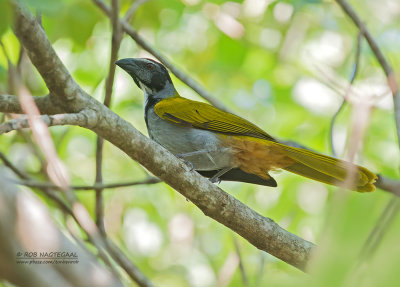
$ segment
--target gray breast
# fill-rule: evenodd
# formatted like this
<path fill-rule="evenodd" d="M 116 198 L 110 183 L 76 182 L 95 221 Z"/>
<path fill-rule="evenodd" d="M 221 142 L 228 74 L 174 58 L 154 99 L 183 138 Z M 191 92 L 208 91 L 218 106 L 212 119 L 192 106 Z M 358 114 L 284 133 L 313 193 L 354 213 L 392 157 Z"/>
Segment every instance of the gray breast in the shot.
<path fill-rule="evenodd" d="M 222 146 L 219 138 L 213 133 L 209 131 L 197 129 L 190 127 L 176 125 L 162 119 L 156 115 L 153 108 L 146 109 L 146 120 L 149 136 L 172 153 L 176 155 L 197 152 L 196 154 L 184 157 L 184 159 L 192 163 L 196 170 L 214 170 L 232 166 L 232 160 L 233 154 L 231 150 Z"/>

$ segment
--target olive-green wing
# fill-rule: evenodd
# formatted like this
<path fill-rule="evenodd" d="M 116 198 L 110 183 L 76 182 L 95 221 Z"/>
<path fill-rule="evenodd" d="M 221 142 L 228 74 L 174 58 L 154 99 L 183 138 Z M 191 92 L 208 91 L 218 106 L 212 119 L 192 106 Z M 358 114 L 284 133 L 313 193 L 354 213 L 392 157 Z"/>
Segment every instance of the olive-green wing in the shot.
<path fill-rule="evenodd" d="M 189 125 L 199 129 L 208 130 L 220 133 L 240 135 L 265 139 L 275 141 L 275 139 L 258 127 L 250 122 L 240 117 L 230 113 L 222 111 L 208 104 L 191 100 L 181 97 L 173 97 L 162 100 L 155 105 L 155 113 L 163 119 L 181 125 Z"/>

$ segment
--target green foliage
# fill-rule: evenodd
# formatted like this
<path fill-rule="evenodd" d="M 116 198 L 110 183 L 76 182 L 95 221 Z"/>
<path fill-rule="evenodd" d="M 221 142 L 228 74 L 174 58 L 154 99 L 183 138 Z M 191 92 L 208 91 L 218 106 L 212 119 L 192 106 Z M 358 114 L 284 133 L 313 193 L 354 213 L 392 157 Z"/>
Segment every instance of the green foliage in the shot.
<path fill-rule="evenodd" d="M 0 11 L 2 11 L 0 19 L 0 37 L 9 29 L 10 25 L 12 22 L 12 12 L 11 7 L 8 1 L 4 0 L 0 0 Z"/>
<path fill-rule="evenodd" d="M 141 35 L 176 64 L 197 80 L 236 113 L 250 120 L 278 138 L 293 140 L 329 155 L 329 123 L 345 92 L 336 93 L 335 89 L 346 87 L 354 62 L 357 31 L 333 1 L 304 0 L 300 1 L 266 1 L 269 5 L 254 6 L 264 1 L 239 1 L 164 0 L 147 2 L 138 9 L 130 23 Z M 312 275 L 307 275 L 259 250 L 237 236 L 243 261 L 251 286 L 345 286 L 399 286 L 400 278 L 398 271 L 400 250 L 397 242 L 400 235 L 400 221 L 396 217 L 367 262 L 359 263 L 359 256 L 370 233 L 377 223 L 391 196 L 380 190 L 370 195 L 345 192 L 284 172 L 275 172 L 279 187 L 275 189 L 238 183 L 220 183 L 222 188 L 260 213 L 273 219 L 291 232 L 320 245 L 311 264 Z M 110 236 L 157 286 L 216 286 L 224 264 L 236 264 L 232 231 L 208 218 L 182 196 L 164 184 L 157 184 L 105 190 L 106 228 Z M 29 0 L 31 10 L 42 10 L 44 28 L 60 57 L 80 85 L 97 99 L 102 100 L 104 96 L 104 84 L 108 71 L 111 38 L 109 21 L 91 1 L 66 0 L 62 1 Z M 399 152 L 396 140 L 391 101 L 381 69 L 364 41 L 361 53 L 360 70 L 354 86 L 361 101 L 366 101 L 368 96 L 374 95 L 381 98 L 372 113 L 358 161 L 372 170 L 394 178 L 398 177 Z M 51 129 L 60 156 L 67 166 L 74 184 L 93 184 L 95 172 L 95 134 L 77 127 L 59 127 Z M 365 21 L 398 74 L 400 63 L 398 28 L 399 7 L 397 1 L 350 1 Z M 146 134 L 141 93 L 126 74 L 117 69 L 112 109 Z M 105 182 L 121 182 L 144 179 L 146 171 L 111 144 L 105 143 L 103 177 Z M 40 174 L 40 163 L 26 141 L 12 133 L 0 137 L 0 149 L 22 168 L 34 174 Z M 6 2 L 0 1 L 0 34 L 13 63 L 18 59 L 19 47 L 10 29 L 10 12 Z M 340 157 L 344 153 L 343 146 L 347 144 L 353 108 L 347 108 L 340 114 L 335 127 L 334 141 Z M 126 35 L 119 53 L 119 58 L 149 56 Z M 7 87 L 6 57 L 0 51 L 0 92 L 5 92 Z M 93 215 L 94 192 L 78 191 L 78 196 Z M 44 95 L 44 88 L 37 75 L 29 72 L 23 81 L 36 84 L 35 95 Z M 197 95 L 174 77 L 177 90 L 185 97 L 199 99 Z M 229 286 L 243 286 L 239 270 L 235 268 Z M 121 15 L 129 8 L 131 1 L 121 1 Z M 55 216 L 59 215 L 57 209 L 53 208 Z"/>

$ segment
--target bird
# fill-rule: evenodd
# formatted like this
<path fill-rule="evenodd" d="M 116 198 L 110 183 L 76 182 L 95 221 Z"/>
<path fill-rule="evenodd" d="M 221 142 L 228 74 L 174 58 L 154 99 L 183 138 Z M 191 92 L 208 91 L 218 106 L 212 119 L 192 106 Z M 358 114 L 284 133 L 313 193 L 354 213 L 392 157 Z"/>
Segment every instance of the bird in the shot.
<path fill-rule="evenodd" d="M 282 169 L 319 182 L 360 192 L 371 192 L 375 190 L 374 182 L 378 179 L 374 173 L 363 167 L 300 147 L 290 146 L 273 137 L 250 121 L 231 113 L 222 110 L 209 104 L 181 97 L 175 88 L 168 71 L 162 64 L 154 60 L 146 58 L 123 58 L 114 63 L 130 75 L 135 83 L 144 92 L 144 117 L 149 136 L 153 140 L 190 165 L 193 169 L 213 182 L 228 181 L 235 181 L 267 186 L 276 187 L 277 183 L 269 172 Z M 348 178 L 350 172 L 352 176 Z"/>

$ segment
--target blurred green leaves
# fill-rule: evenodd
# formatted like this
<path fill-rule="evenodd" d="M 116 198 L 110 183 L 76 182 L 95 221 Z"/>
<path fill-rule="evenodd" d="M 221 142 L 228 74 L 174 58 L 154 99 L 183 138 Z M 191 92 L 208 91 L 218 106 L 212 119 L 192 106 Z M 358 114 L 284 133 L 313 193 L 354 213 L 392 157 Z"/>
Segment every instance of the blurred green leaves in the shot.
<path fill-rule="evenodd" d="M 0 8 L 1 14 L 0 21 L 0 37 L 8 30 L 12 23 L 12 15 L 13 15 L 10 3 L 6 0 L 0 0 Z"/>
<path fill-rule="evenodd" d="M 99 22 L 103 20 L 104 22 L 104 18 L 100 10 L 89 1 L 84 1 L 72 0 L 74 1 L 69 1 L 63 5 L 59 3 L 56 5 L 61 5 L 62 9 L 57 8 L 56 10 L 50 9 L 46 15 L 47 16 L 44 21 L 44 25 L 46 26 L 46 32 L 51 40 L 54 41 L 61 38 L 66 38 L 72 40 L 74 44 L 72 49 L 80 51 L 85 49 L 86 42 L 90 39 L 94 26 Z M 59 2 L 57 1 L 49 1 L 52 2 Z"/>
<path fill-rule="evenodd" d="M 334 109 L 333 104 L 343 96 L 353 64 L 357 31 L 343 15 L 334 1 L 303 0 L 299 1 L 240 1 L 163 0 L 145 2 L 130 21 L 138 33 L 176 64 L 198 80 L 233 111 L 257 124 L 272 135 L 282 139 L 290 139 L 328 154 L 328 128 Z M 283 172 L 272 172 L 279 186 L 275 189 L 238 183 L 221 183 L 222 188 L 263 215 L 270 217 L 290 231 L 320 245 L 313 262 L 313 274 L 309 276 L 257 250 L 246 241 L 239 239 L 242 256 L 251 285 L 267 286 L 399 286 L 400 275 L 397 271 L 400 255 L 397 242 L 400 235 L 400 221 L 396 218 L 372 257 L 357 270 L 358 255 L 391 196 L 379 190 L 372 194 L 358 194 L 345 192 Z M 209 287 L 218 285 L 223 265 L 234 262 L 235 253 L 231 231 L 206 217 L 189 202 L 163 183 L 154 185 L 105 190 L 106 227 L 111 236 L 155 283 L 164 286 L 198 286 L 203 273 Z M 91 1 L 65 0 L 61 1 L 36 0 L 28 2 L 31 9 L 42 13 L 44 28 L 59 55 L 79 84 L 94 97 L 101 100 L 104 95 L 104 83 L 107 76 L 111 37 L 109 21 Z M 353 87 L 362 101 L 369 92 L 377 97 L 370 124 L 357 161 L 375 171 L 394 178 L 398 177 L 399 152 L 395 137 L 391 95 L 385 90 L 386 81 L 373 55 L 364 43 L 359 74 Z M 398 49 L 400 8 L 397 0 L 373 1 L 354 0 L 350 2 L 366 22 L 399 75 L 400 55 Z M 92 184 L 94 179 L 94 149 L 95 135 L 78 127 L 52 128 L 59 153 L 71 173 L 73 184 Z M 143 117 L 142 94 L 129 77 L 117 69 L 112 109 L 146 134 Z M 116 182 L 144 179 L 147 171 L 107 142 L 104 151 L 104 182 Z M 20 167 L 37 174 L 38 160 L 29 143 L 11 134 L 0 137 L 0 146 Z M 11 13 L 6 1 L 0 0 L 0 35 L 13 63 L 18 61 L 19 47 L 10 29 Z M 343 147 L 348 143 L 351 108 L 340 114 L 333 139 Z M 118 57 L 149 57 L 130 37 L 125 36 Z M 140 233 L 157 238 L 157 248 L 150 246 L 148 255 L 137 247 L 144 243 L 137 238 Z M 5 57 L 0 50 L 0 92 L 5 92 L 8 82 Z M 241 276 L 235 264 L 233 270 L 227 286 L 242 286 Z M 93 192 L 87 191 L 78 195 L 89 210 L 93 212 Z M 195 93 L 173 77 L 177 90 L 184 96 L 196 98 Z M 225 32 L 235 26 L 245 31 L 235 39 Z M 121 2 L 122 15 L 133 2 L 125 0 Z M 27 83 L 40 81 L 29 72 L 24 79 Z M 30 71 L 29 61 L 23 61 L 24 71 Z M 333 109 L 318 108 L 321 103 Z"/>

